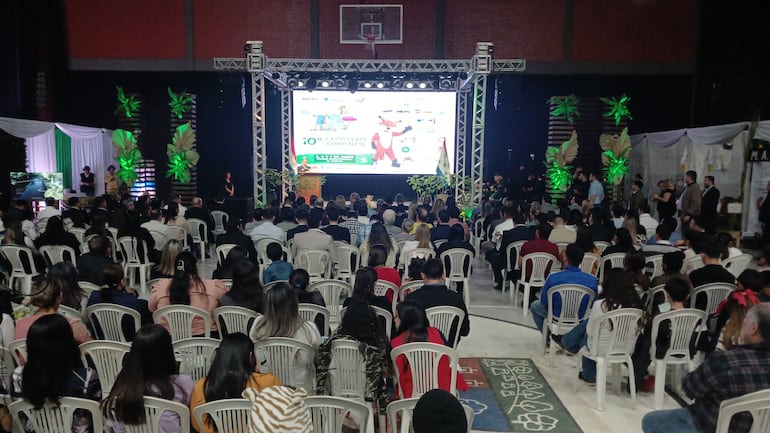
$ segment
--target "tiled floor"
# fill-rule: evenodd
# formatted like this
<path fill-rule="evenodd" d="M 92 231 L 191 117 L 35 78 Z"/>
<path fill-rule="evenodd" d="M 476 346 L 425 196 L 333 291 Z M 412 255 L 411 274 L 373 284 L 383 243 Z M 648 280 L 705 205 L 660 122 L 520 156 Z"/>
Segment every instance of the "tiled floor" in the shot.
<path fill-rule="evenodd" d="M 605 412 L 596 410 L 596 389 L 577 382 L 577 372 L 574 358 L 558 354 L 553 366 L 549 365 L 548 360 L 538 355 L 541 335 L 535 329 L 530 317 L 522 315 L 521 305 L 514 306 L 508 292 L 504 294 L 493 289 L 491 273 L 486 264 L 477 258 L 471 278 L 471 334 L 463 339 L 459 347 L 460 357 L 531 357 L 549 383 L 585 433 L 612 432 L 636 433 L 641 432 L 641 420 L 644 414 L 653 409 L 653 395 L 644 393 L 638 395 L 635 409 L 629 395 L 619 394 L 608 388 Z M 209 276 L 216 265 L 216 259 L 207 259 L 199 268 L 202 275 Z M 675 401 L 666 395 L 665 408 L 679 407 Z"/>

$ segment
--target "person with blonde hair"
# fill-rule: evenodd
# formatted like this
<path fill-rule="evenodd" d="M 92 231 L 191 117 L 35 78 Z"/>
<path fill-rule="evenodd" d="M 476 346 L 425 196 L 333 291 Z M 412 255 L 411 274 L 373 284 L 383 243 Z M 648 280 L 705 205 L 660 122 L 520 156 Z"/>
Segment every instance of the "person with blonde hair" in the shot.
<path fill-rule="evenodd" d="M 183 250 L 183 246 L 181 242 L 175 239 L 172 239 L 167 241 L 161 253 L 161 257 L 158 264 L 151 268 L 151 279 L 164 278 L 172 278 L 176 270 L 176 258 Z"/>
<path fill-rule="evenodd" d="M 400 263 L 408 264 L 413 257 L 407 257 L 408 253 L 418 248 L 424 248 L 433 250 L 433 246 L 430 237 L 431 231 L 428 225 L 424 224 L 417 227 L 414 236 L 415 240 L 407 241 L 402 245 L 401 250 Z"/>
<path fill-rule="evenodd" d="M 33 285 L 31 292 L 31 305 L 38 308 L 37 312 L 33 315 L 24 317 L 16 321 L 16 326 L 14 334 L 14 340 L 25 339 L 32 324 L 42 317 L 47 315 L 56 314 L 63 299 L 63 295 L 61 286 L 58 280 L 46 278 Z M 88 330 L 79 318 L 68 318 L 77 345 L 93 340 Z"/>

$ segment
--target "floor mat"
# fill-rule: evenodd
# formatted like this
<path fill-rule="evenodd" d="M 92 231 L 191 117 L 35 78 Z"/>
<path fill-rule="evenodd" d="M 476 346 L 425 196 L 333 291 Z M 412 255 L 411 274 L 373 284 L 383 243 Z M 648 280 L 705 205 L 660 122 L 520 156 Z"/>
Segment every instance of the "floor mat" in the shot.
<path fill-rule="evenodd" d="M 530 359 L 494 358 L 461 358 L 460 363 L 463 375 L 470 388 L 467 392 L 460 392 L 461 401 L 472 408 L 475 414 L 473 425 L 474 430 L 502 432 L 524 432 L 545 431 L 559 433 L 583 433 L 580 428 Z"/>

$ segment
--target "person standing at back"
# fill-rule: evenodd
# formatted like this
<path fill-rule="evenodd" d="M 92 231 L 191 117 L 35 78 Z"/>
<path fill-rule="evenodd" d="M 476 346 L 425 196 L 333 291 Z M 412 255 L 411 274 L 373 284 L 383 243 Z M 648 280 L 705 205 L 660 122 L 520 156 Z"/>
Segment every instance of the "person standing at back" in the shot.
<path fill-rule="evenodd" d="M 603 186 L 595 173 L 590 173 L 589 177 L 590 183 L 588 194 L 588 199 L 590 204 L 594 207 L 600 206 L 605 198 L 604 193 L 605 195 Z"/>
<path fill-rule="evenodd" d="M 681 197 L 680 198 L 680 209 L 681 225 L 683 229 L 689 226 L 689 219 L 688 214 L 694 216 L 700 214 L 702 196 L 700 187 L 697 182 L 697 173 L 691 170 L 686 172 L 685 178 L 686 188 Z"/>
<path fill-rule="evenodd" d="M 705 176 L 704 181 L 704 188 L 702 195 L 700 210 L 700 215 L 704 224 L 704 229 L 706 233 L 713 234 L 717 233 L 717 218 L 720 195 L 720 191 L 715 186 L 715 180 L 713 176 Z"/>

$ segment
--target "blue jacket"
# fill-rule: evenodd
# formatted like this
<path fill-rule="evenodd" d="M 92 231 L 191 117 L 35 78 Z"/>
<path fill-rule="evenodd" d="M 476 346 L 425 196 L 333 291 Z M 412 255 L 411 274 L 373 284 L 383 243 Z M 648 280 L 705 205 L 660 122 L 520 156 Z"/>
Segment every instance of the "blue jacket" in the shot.
<path fill-rule="evenodd" d="M 563 271 L 552 273 L 548 276 L 540 295 L 540 301 L 545 308 L 548 309 L 548 299 L 547 295 L 548 289 L 559 285 L 568 284 L 576 284 L 588 287 L 594 291 L 596 296 L 598 293 L 598 283 L 597 278 L 590 274 L 581 271 L 580 268 L 573 266 L 566 266 Z M 553 313 L 555 317 L 561 315 L 561 300 L 559 295 L 554 298 Z M 585 314 L 587 308 L 590 308 L 586 298 L 581 304 L 580 311 L 581 315 Z"/>
<path fill-rule="evenodd" d="M 270 264 L 264 272 L 264 283 L 266 284 L 275 281 L 284 280 L 288 280 L 290 275 L 293 270 L 293 265 L 285 261 L 279 260 L 281 261 L 275 261 Z"/>

